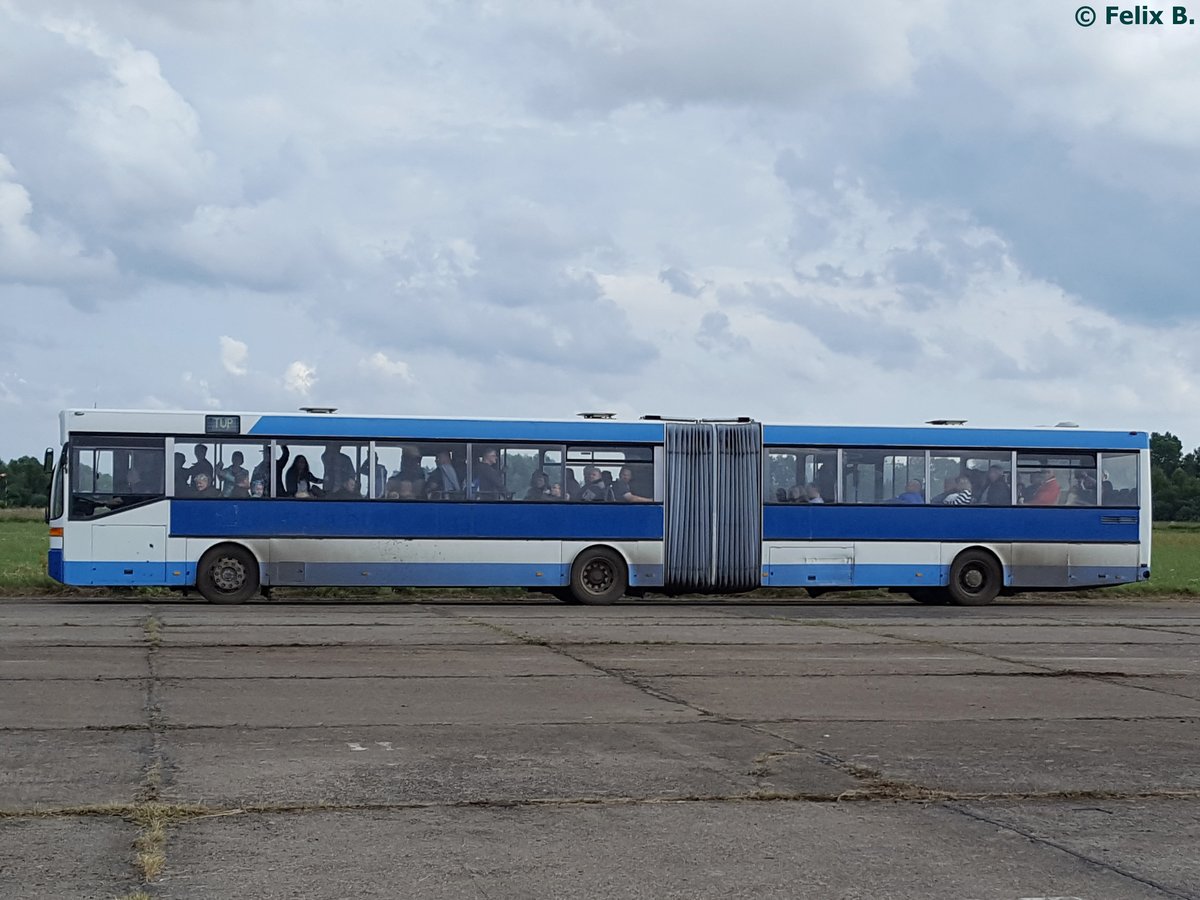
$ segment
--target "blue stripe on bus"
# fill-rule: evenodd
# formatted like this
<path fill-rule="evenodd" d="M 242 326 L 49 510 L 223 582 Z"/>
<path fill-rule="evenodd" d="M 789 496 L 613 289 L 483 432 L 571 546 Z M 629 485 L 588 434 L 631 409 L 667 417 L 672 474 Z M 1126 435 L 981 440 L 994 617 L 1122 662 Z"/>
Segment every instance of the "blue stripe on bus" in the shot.
<path fill-rule="evenodd" d="M 63 559 L 63 550 L 59 548 L 49 550 L 47 565 L 48 573 L 49 577 L 64 584 Z"/>
<path fill-rule="evenodd" d="M 608 540 L 662 540 L 664 531 L 662 506 L 647 504 L 487 503 L 294 500 L 178 499 L 171 501 L 171 537 L 329 537 Z"/>
<path fill-rule="evenodd" d="M 764 540 L 852 540 L 1036 542 L 1054 541 L 1073 542 L 1137 543 L 1139 539 L 1138 510 L 1119 510 L 1119 517 L 1130 521 L 1122 523 L 1103 523 L 1102 518 L 1116 518 L 1114 511 L 1091 507 L 962 507 L 895 505 L 871 506 L 845 505 L 777 505 L 764 506 Z"/>
<path fill-rule="evenodd" d="M 563 586 L 569 583 L 570 567 L 557 561 L 547 564 L 521 563 L 382 563 L 360 562 L 334 563 L 306 563 L 304 570 L 304 586 L 438 586 L 457 587 L 480 586 Z M 59 580 L 67 584 L 83 586 L 119 585 L 154 586 L 182 586 L 195 584 L 196 567 L 194 563 L 66 562 Z M 655 587 L 663 584 L 663 567 L 657 563 L 630 566 L 630 586 Z M 262 575 L 263 583 L 270 583 L 265 570 Z"/>
<path fill-rule="evenodd" d="M 763 585 L 775 587 L 788 586 L 811 587 L 842 586 L 940 586 L 948 583 L 949 567 L 940 565 L 891 564 L 814 563 L 810 564 L 776 564 L 764 565 Z"/>
<path fill-rule="evenodd" d="M 427 439 L 473 441 L 608 443 L 661 443 L 665 435 L 662 422 L 628 422 L 581 420 L 577 422 L 476 420 L 402 419 L 311 415 L 303 416 L 263 415 L 249 430 L 248 434 L 272 436 L 287 435 L 294 441 L 332 437 L 370 439 Z"/>
<path fill-rule="evenodd" d="M 773 587 L 898 587 L 940 587 L 949 583 L 949 566 L 936 565 L 922 566 L 910 564 L 863 564 L 816 563 L 772 565 L 764 566 L 763 585 Z M 1052 566 L 1052 580 L 1044 578 L 1022 582 L 1016 573 L 1021 570 L 1005 566 L 1003 583 L 1017 588 L 1076 587 L 1102 586 L 1141 581 L 1143 569 L 1138 566 Z"/>
<path fill-rule="evenodd" d="M 921 428 L 837 426 L 763 425 L 764 445 L 801 447 L 830 445 L 835 446 L 962 448 L 1070 449 L 1083 450 L 1136 450 L 1149 448 L 1149 437 L 1145 432 L 1089 431 L 1074 429 L 978 429 L 947 427 Z"/>

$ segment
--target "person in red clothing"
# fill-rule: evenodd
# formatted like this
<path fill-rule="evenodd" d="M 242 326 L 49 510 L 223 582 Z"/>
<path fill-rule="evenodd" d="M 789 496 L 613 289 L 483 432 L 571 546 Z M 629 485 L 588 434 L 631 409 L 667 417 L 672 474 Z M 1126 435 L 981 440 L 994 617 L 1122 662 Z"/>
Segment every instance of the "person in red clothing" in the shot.
<path fill-rule="evenodd" d="M 1052 469 L 1046 469 L 1041 472 L 1042 480 L 1029 500 L 1028 505 L 1056 505 L 1059 499 L 1061 488 Z"/>

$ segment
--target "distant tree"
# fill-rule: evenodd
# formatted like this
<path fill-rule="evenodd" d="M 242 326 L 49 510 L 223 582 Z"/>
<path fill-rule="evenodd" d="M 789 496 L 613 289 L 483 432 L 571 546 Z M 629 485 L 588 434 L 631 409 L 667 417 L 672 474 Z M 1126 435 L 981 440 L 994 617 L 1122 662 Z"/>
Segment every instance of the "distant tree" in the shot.
<path fill-rule="evenodd" d="M 1181 440 L 1170 432 L 1160 433 L 1152 433 L 1150 439 L 1151 467 L 1158 467 L 1165 475 L 1171 475 L 1181 465 L 1182 444 Z"/>
<path fill-rule="evenodd" d="M 44 472 L 42 460 L 29 456 L 24 456 L 5 463 L 0 461 L 0 472 L 7 476 L 1 480 L 7 486 L 0 490 L 0 502 L 9 507 L 45 506 L 50 483 L 50 475 Z"/>

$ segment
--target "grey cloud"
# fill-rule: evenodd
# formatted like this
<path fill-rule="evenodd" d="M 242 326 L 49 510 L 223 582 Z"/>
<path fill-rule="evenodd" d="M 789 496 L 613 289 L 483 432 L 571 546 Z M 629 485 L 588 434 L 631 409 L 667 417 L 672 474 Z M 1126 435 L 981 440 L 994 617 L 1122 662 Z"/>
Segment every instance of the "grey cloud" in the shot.
<path fill-rule="evenodd" d="M 706 286 L 686 271 L 677 267 L 671 266 L 660 270 L 659 275 L 659 280 L 667 285 L 675 293 L 697 299 Z"/>
<path fill-rule="evenodd" d="M 707 350 L 720 350 L 736 352 L 748 352 L 751 348 L 750 342 L 744 337 L 733 333 L 730 327 L 730 321 L 727 315 L 717 310 L 706 314 L 702 319 L 695 337 L 697 344 Z"/>

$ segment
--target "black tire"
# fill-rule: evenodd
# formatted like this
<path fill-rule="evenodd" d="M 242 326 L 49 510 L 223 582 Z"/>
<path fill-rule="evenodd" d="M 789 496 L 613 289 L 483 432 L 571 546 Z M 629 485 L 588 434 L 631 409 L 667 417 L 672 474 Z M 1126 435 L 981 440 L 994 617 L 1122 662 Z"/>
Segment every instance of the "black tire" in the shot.
<path fill-rule="evenodd" d="M 914 588 L 907 591 L 908 595 L 914 600 L 919 603 L 929 605 L 942 605 L 950 603 L 951 599 L 947 590 L 943 588 Z"/>
<path fill-rule="evenodd" d="M 948 590 L 950 597 L 955 604 L 972 606 L 985 605 L 993 601 L 1003 586 L 1003 578 L 1000 566 L 992 554 L 981 550 L 966 550 L 959 554 L 952 565 Z"/>
<path fill-rule="evenodd" d="M 610 605 L 622 597 L 628 584 L 627 570 L 624 560 L 615 552 L 605 547 L 594 547 L 581 552 L 576 558 L 572 567 L 570 590 L 575 602 L 593 605 Z"/>
<path fill-rule="evenodd" d="M 250 551 L 240 545 L 228 544 L 212 548 L 202 557 L 197 569 L 197 588 L 204 598 L 214 604 L 238 604 L 246 602 L 258 591 L 260 582 L 258 561 Z"/>
<path fill-rule="evenodd" d="M 548 590 L 549 593 L 563 603 L 571 604 L 575 604 L 579 602 L 575 597 L 570 587 L 559 587 Z"/>

